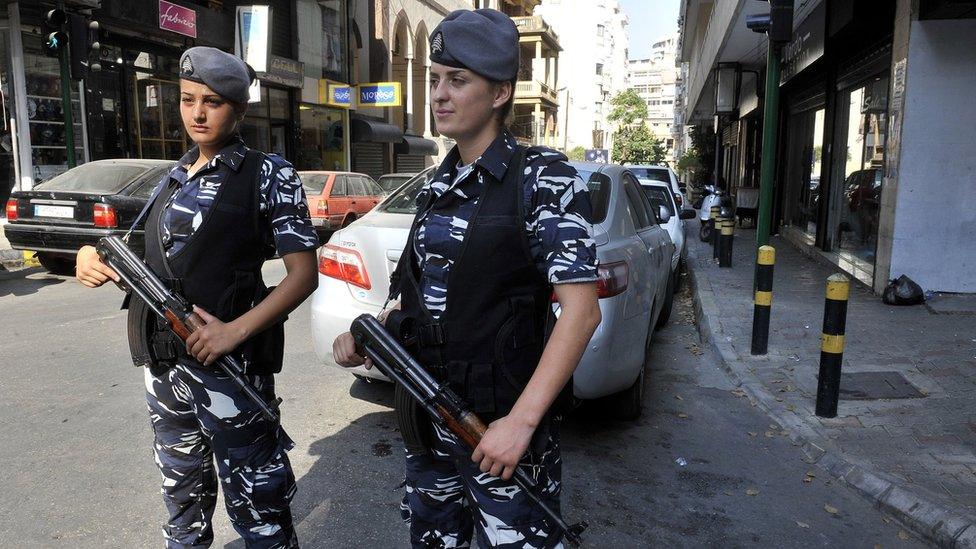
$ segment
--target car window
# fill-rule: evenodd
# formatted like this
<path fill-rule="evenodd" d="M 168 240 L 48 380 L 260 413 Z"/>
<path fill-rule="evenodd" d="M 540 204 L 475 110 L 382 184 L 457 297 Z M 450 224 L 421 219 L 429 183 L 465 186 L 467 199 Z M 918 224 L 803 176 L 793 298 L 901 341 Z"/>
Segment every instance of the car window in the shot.
<path fill-rule="evenodd" d="M 362 178 L 354 176 L 348 177 L 347 192 L 350 196 L 363 196 L 367 195 L 366 189 L 364 184 Z"/>
<path fill-rule="evenodd" d="M 376 196 L 384 194 L 383 190 L 375 181 L 370 178 L 363 178 L 367 188 L 368 194 L 372 196 Z"/>
<path fill-rule="evenodd" d="M 636 180 L 629 174 L 624 174 L 623 180 L 623 184 L 626 196 L 630 206 L 631 214 L 634 218 L 636 230 L 641 230 L 656 224 L 656 217 L 652 214 L 649 203 L 643 192 L 639 189 Z"/>
<path fill-rule="evenodd" d="M 107 162 L 92 162 L 80 165 L 36 186 L 36 190 L 52 191 L 83 192 L 97 194 L 116 194 L 137 178 L 146 173 L 156 169 L 159 165 L 125 161 L 109 161 Z"/>
<path fill-rule="evenodd" d="M 341 175 L 337 175 L 334 182 L 330 193 L 330 197 L 343 197 L 347 196 L 347 192 L 346 177 Z"/>
<path fill-rule="evenodd" d="M 641 185 L 642 188 L 652 208 L 652 212 L 657 213 L 662 205 L 665 206 L 666 210 L 674 217 L 675 211 L 672 191 L 668 188 L 664 187 L 648 185 Z"/>
<path fill-rule="evenodd" d="M 656 181 L 668 183 L 670 184 L 671 180 L 667 168 L 638 168 L 630 167 L 629 169 L 642 183 L 645 181 Z"/>
<path fill-rule="evenodd" d="M 417 211 L 416 198 L 423 186 L 430 178 L 433 174 L 435 170 L 431 169 L 417 175 L 410 179 L 407 183 L 400 187 L 383 202 L 379 205 L 378 209 L 383 212 L 415 215 Z"/>
<path fill-rule="evenodd" d="M 326 174 L 307 173 L 305 174 L 300 174 L 304 190 L 307 195 L 321 195 L 330 175 Z"/>
<path fill-rule="evenodd" d="M 602 223 L 606 218 L 611 190 L 612 184 L 610 179 L 607 175 L 599 173 L 586 172 L 590 174 L 586 180 L 587 182 L 588 194 L 591 205 L 591 216 L 588 221 L 592 224 Z M 582 171 L 579 175 L 583 176 Z"/>
<path fill-rule="evenodd" d="M 163 167 L 158 169 L 147 172 L 138 182 L 136 187 L 132 192 L 130 196 L 137 198 L 148 199 L 161 181 L 168 173 L 170 167 Z"/>

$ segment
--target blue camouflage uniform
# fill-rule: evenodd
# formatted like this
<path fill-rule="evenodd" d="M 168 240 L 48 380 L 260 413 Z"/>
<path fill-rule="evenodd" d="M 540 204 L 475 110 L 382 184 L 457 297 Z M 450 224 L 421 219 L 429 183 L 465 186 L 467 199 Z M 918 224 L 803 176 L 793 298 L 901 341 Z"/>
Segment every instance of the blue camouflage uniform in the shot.
<path fill-rule="evenodd" d="M 269 425 L 257 407 L 216 367 L 204 367 L 191 359 L 181 359 L 178 364 L 156 377 L 145 368 L 147 400 L 154 437 L 155 459 L 163 478 L 162 492 L 170 517 L 163 530 L 168 548 L 208 547 L 214 539 L 211 520 L 216 502 L 218 477 L 230 520 L 248 547 L 275 548 L 298 547 L 289 506 L 295 491 L 295 479 L 286 453 L 294 444 L 279 424 Z M 167 257 L 182 248 L 205 217 L 222 183 L 242 165 L 247 148 L 238 137 L 189 178 L 186 169 L 198 159 L 198 148 L 191 149 L 165 178 L 179 186 L 163 211 L 162 238 Z M 268 240 L 280 255 L 317 248 L 318 243 L 309 215 L 301 182 L 293 167 L 278 155 L 265 155 L 260 174 L 260 210 L 268 228 Z M 247 378 L 267 402 L 274 399 L 274 376 L 247 374 Z"/>
<path fill-rule="evenodd" d="M 540 513 L 514 483 L 483 473 L 470 458 L 472 452 L 451 433 L 435 425 L 432 451 L 425 455 L 406 454 L 406 491 L 401 506 L 402 517 L 411 525 L 411 541 L 415 547 L 469 547 L 476 524 L 480 547 L 542 547 L 551 544 L 551 530 Z M 525 230 L 536 265 L 551 284 L 596 281 L 597 261 L 589 218 L 591 211 L 586 185 L 560 152 L 533 147 L 527 151 L 523 178 Z M 459 166 L 460 157 L 456 148 L 449 153 L 434 176 L 419 192 L 416 203 L 422 207 L 434 193 L 429 209 L 420 212 L 419 224 L 413 244 L 418 259 L 424 305 L 436 319 L 445 311 L 447 282 L 455 259 L 459 257 L 469 220 L 474 214 L 488 177 L 501 181 L 517 145 L 513 136 L 505 129 L 479 158 L 469 166 Z M 558 420 L 553 420 L 544 449 L 529 451 L 523 464 L 541 487 L 541 498 L 558 511 L 561 474 Z"/>

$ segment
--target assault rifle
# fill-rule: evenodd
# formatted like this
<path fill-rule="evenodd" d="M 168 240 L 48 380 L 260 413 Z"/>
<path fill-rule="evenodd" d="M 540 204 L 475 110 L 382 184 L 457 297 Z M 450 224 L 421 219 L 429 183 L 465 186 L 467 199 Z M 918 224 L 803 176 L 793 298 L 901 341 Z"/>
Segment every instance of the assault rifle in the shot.
<path fill-rule="evenodd" d="M 478 416 L 466 409 L 463 402 L 446 383 L 439 383 L 415 360 L 408 353 L 377 319 L 367 314 L 362 314 L 352 323 L 351 331 L 358 348 L 362 349 L 380 371 L 407 391 L 437 423 L 451 431 L 473 451 L 479 444 L 487 428 Z M 520 467 L 516 467 L 512 479 L 534 504 L 539 507 L 560 530 L 567 541 L 576 547 L 580 542 L 580 535 L 588 526 L 585 521 L 569 526 L 557 512 L 540 499 L 537 493 L 537 483 Z"/>
<path fill-rule="evenodd" d="M 127 245 L 122 239 L 116 236 L 102 237 L 95 247 L 102 261 L 119 275 L 121 280 L 117 285 L 124 290 L 130 290 L 140 299 L 184 342 L 195 331 L 205 326 L 206 322 L 197 315 L 185 298 L 169 288 L 152 271 Z M 263 415 L 271 422 L 277 422 L 279 418 L 277 411 L 282 400 L 278 397 L 270 406 L 243 376 L 245 370 L 232 355 L 223 355 L 214 362 L 237 386 L 245 395 L 259 407 Z"/>

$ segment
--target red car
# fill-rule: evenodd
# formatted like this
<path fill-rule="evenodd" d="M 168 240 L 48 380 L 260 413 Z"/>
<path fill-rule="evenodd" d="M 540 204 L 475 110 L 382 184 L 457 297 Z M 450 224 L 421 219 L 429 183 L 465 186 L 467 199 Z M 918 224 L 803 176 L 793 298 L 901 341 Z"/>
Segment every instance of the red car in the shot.
<path fill-rule="evenodd" d="M 318 234 L 323 241 L 328 232 L 346 226 L 369 211 L 385 197 L 381 187 L 368 175 L 359 173 L 326 171 L 299 171 L 307 199 L 311 217 Z"/>

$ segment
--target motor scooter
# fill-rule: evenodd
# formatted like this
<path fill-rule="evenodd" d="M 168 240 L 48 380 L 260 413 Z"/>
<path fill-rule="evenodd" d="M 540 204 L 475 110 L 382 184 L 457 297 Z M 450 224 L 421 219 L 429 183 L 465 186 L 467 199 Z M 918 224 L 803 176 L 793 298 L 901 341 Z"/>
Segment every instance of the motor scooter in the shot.
<path fill-rule="evenodd" d="M 701 205 L 698 211 L 698 217 L 701 224 L 699 234 L 700 240 L 706 242 L 710 240 L 712 227 L 709 222 L 712 206 L 720 206 L 720 216 L 724 218 L 731 218 L 734 214 L 734 206 L 731 197 L 721 189 L 713 185 L 706 185 L 704 188 L 704 195 L 701 200 Z"/>

